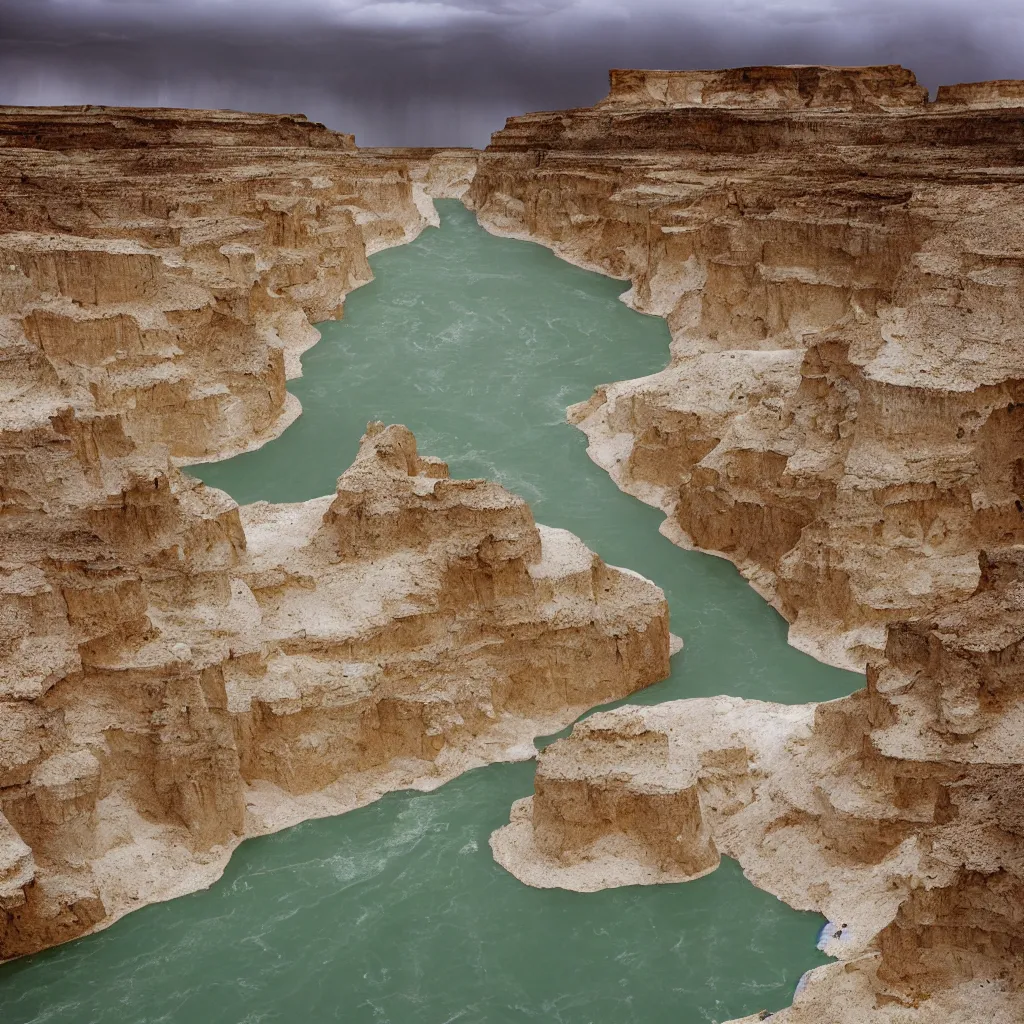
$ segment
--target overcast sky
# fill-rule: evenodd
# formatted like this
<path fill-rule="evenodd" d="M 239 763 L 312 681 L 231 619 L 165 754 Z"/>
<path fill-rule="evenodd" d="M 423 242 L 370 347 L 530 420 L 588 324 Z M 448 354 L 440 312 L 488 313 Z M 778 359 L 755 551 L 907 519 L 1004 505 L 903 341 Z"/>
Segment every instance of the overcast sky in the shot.
<path fill-rule="evenodd" d="M 0 0 L 0 104 L 106 104 L 225 107 L 257 111 L 302 112 L 337 129 L 354 132 L 361 145 L 483 145 L 509 114 L 592 104 L 606 93 L 609 67 L 707 68 L 773 63 L 901 63 L 913 69 L 926 86 L 999 77 L 1024 78 L 1024 0 L 380 0 Z"/>

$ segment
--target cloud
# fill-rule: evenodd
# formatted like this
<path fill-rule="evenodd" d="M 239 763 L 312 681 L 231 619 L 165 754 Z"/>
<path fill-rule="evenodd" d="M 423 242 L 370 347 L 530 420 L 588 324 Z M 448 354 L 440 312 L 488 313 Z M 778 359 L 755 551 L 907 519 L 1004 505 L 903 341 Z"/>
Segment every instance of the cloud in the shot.
<path fill-rule="evenodd" d="M 464 25 L 468 22 L 487 23 L 501 18 L 500 12 L 474 9 L 464 5 L 432 2 L 421 0 L 388 0 L 388 2 L 366 3 L 346 13 L 341 23 L 358 27 L 367 26 L 400 29 L 414 27 L 427 27 Z"/>
<path fill-rule="evenodd" d="M 338 129 L 355 132 L 361 145 L 484 144 L 510 113 L 591 104 L 606 93 L 608 67 L 718 67 L 765 63 L 904 63 L 927 85 L 999 77 L 1024 77 L 1024 6 L 1013 0 L 795 0 L 0 0 L 0 102 L 200 106 L 305 113 Z"/>

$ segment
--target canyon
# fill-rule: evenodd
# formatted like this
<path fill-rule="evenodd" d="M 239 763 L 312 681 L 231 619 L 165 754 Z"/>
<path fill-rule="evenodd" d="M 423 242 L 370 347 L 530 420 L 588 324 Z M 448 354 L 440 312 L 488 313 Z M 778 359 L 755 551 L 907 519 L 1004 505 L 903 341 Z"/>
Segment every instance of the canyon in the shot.
<path fill-rule="evenodd" d="M 335 494 L 297 504 L 237 504 L 183 469 L 263 445 L 300 413 L 285 387 L 318 335 L 309 323 L 341 316 L 343 296 L 371 278 L 366 255 L 410 240 L 436 219 L 431 198 L 460 198 L 490 233 L 538 242 L 568 261 L 628 283 L 627 304 L 668 322 L 672 344 L 664 371 L 606 385 L 568 411 L 596 461 L 625 492 L 663 511 L 670 541 L 728 558 L 788 622 L 790 643 L 828 664 L 866 672 L 866 688 L 839 700 L 797 706 L 720 696 L 598 712 L 540 753 L 534 791 L 491 839 L 496 860 L 529 885 L 580 890 L 697 879 L 731 856 L 758 887 L 829 919 L 822 945 L 837 960 L 806 975 L 781 1022 L 1016 1022 L 1024 1016 L 1018 958 L 1024 878 L 1021 673 L 1024 618 L 1024 343 L 1021 336 L 1024 89 L 1015 81 L 943 87 L 932 102 L 907 69 L 893 68 L 772 67 L 700 72 L 613 70 L 609 97 L 593 107 L 512 117 L 486 150 L 368 150 L 299 116 L 101 108 L 6 108 L 0 111 L 0 340 L 3 362 L 2 505 L 0 957 L 22 955 L 107 924 L 131 908 L 211 884 L 240 839 L 354 807 L 398 787 L 432 788 L 475 764 L 534 755 L 532 739 L 667 675 L 671 641 L 663 595 L 637 575 L 606 566 L 571 534 L 535 525 L 526 504 L 495 483 L 450 480 L 443 462 L 421 455 L 405 427 L 371 423 Z"/>
<path fill-rule="evenodd" d="M 196 111 L 8 108 L 3 114 L 0 303 L 2 307 L 2 534 L 0 958 L 23 955 L 108 924 L 130 909 L 211 884 L 241 839 L 356 807 L 398 787 L 434 788 L 474 765 L 533 756 L 532 736 L 563 727 L 593 704 L 619 698 L 668 674 L 667 608 L 661 591 L 635 574 L 607 567 L 570 533 L 535 526 L 527 504 L 496 484 L 450 479 L 445 462 L 420 455 L 410 430 L 372 422 L 334 495 L 295 504 L 238 504 L 183 471 L 185 465 L 254 448 L 279 434 L 300 412 L 285 383 L 301 371 L 299 356 L 320 337 L 310 322 L 341 316 L 344 294 L 371 279 L 366 254 L 407 241 L 438 218 L 427 192 L 458 194 L 473 163 L 459 152 L 358 152 L 349 138 L 297 117 Z"/>
<path fill-rule="evenodd" d="M 630 283 L 624 299 L 639 311 L 665 317 L 673 335 L 667 369 L 639 380 L 609 383 L 568 413 L 589 438 L 589 454 L 626 491 L 666 513 L 661 531 L 675 543 L 726 556 L 789 622 L 790 643 L 828 663 L 867 670 L 867 688 L 844 699 L 796 708 L 725 697 L 622 709 L 591 717 L 541 754 L 533 797 L 519 803 L 491 842 L 498 860 L 529 884 L 579 889 L 687 879 L 713 869 L 722 853 L 739 859 L 747 876 L 792 905 L 827 914 L 824 947 L 838 962 L 808 974 L 781 1021 L 1015 1021 L 1024 1016 L 1019 973 L 1024 846 L 1019 810 L 1024 784 L 1020 723 L 1024 628 L 1024 337 L 1021 333 L 1024 124 L 1020 82 L 995 82 L 942 88 L 933 103 L 906 69 L 790 67 L 711 72 L 613 71 L 609 97 L 591 108 L 513 117 L 482 155 L 467 200 L 487 230 L 543 243 L 564 258 Z"/>

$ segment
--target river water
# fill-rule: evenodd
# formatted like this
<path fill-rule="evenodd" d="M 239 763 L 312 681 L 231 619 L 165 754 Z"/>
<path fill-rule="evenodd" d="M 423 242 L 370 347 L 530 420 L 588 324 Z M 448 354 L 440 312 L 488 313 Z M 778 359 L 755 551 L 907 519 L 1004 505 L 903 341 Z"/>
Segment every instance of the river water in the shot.
<path fill-rule="evenodd" d="M 506 822 L 510 803 L 532 791 L 533 763 L 478 768 L 431 794 L 400 792 L 341 817 L 304 823 L 277 835 L 247 841 L 235 853 L 222 880 L 209 890 L 135 912 L 105 931 L 0 968 L 0 1024 L 240 1024 L 337 1021 L 346 1024 L 508 1024 L 533 1021 L 566 1024 L 686 1024 L 718 1021 L 788 1004 L 801 973 L 825 961 L 814 942 L 824 919 L 795 911 L 746 882 L 734 861 L 696 882 L 582 894 L 526 888 L 493 862 L 487 843 L 490 832 Z M 687 642 L 670 678 L 631 698 L 638 704 L 719 693 L 793 703 L 839 697 L 861 686 L 861 677 L 822 665 L 786 645 L 786 625 L 724 560 L 676 548 L 656 531 L 663 514 L 624 494 L 585 456 L 586 438 L 565 422 L 565 406 L 587 398 L 597 384 L 655 373 L 666 362 L 669 336 L 663 320 L 634 313 L 616 299 L 626 285 L 569 265 L 538 245 L 489 236 L 457 201 L 441 201 L 442 227 L 370 259 L 377 279 L 347 297 L 343 322 L 322 324 L 323 340 L 303 358 L 304 376 L 290 384 L 305 412 L 283 435 L 260 450 L 191 470 L 240 501 L 298 501 L 328 493 L 353 457 L 368 419 L 404 423 L 415 432 L 422 453 L 446 458 L 454 476 L 496 479 L 529 501 L 538 522 L 572 530 L 611 564 L 624 565 L 656 581 L 669 597 L 672 627 Z"/>

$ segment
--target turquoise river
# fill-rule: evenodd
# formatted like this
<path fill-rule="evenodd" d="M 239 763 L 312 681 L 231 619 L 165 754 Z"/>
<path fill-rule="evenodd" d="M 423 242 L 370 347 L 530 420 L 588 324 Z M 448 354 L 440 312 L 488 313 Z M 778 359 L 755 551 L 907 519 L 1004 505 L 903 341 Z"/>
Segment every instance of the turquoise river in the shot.
<path fill-rule="evenodd" d="M 0 968 L 0 1024 L 256 1024 L 260 1022 L 372 1024 L 692 1024 L 715 1022 L 788 1005 L 802 972 L 825 961 L 814 943 L 823 919 L 792 910 L 747 882 L 734 861 L 696 882 L 580 894 L 527 888 L 494 864 L 487 844 L 490 832 L 506 822 L 510 803 L 532 791 L 532 762 L 475 769 L 430 795 L 402 791 L 339 818 L 313 821 L 242 845 L 212 889 L 134 912 L 107 930 Z M 588 397 L 597 384 L 654 373 L 666 363 L 669 337 L 663 320 L 637 314 L 617 300 L 623 284 L 569 265 L 538 245 L 493 237 L 457 201 L 438 202 L 443 226 L 371 259 L 376 279 L 347 298 L 343 321 L 321 325 L 323 340 L 303 357 L 304 376 L 290 384 L 305 412 L 279 439 L 254 452 L 192 470 L 239 501 L 297 501 L 332 492 L 369 419 L 406 423 L 416 434 L 421 452 L 445 458 L 455 476 L 492 478 L 529 500 L 537 521 L 573 531 L 610 563 L 626 566 L 658 582 L 670 599 L 672 628 L 686 640 L 671 677 L 632 698 L 637 704 L 721 693 L 786 702 L 831 699 L 859 688 L 861 677 L 824 666 L 786 645 L 786 625 L 723 559 L 681 550 L 657 533 L 662 514 L 625 495 L 587 458 L 585 437 L 565 422 L 565 407 Z"/>

